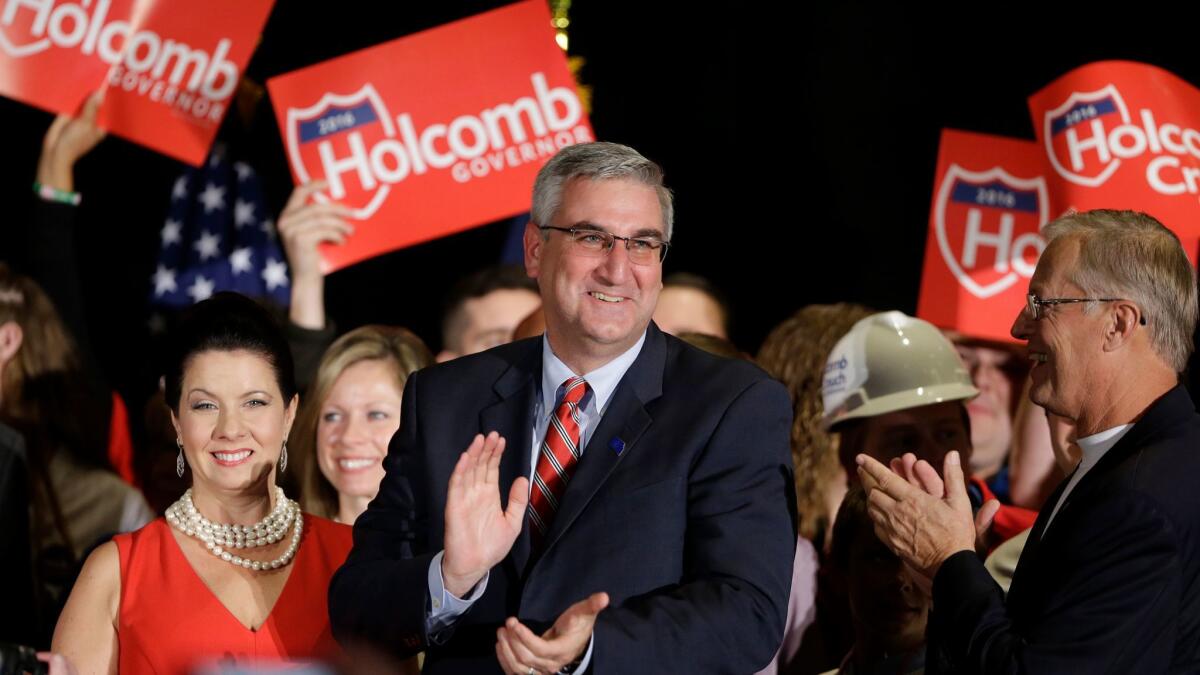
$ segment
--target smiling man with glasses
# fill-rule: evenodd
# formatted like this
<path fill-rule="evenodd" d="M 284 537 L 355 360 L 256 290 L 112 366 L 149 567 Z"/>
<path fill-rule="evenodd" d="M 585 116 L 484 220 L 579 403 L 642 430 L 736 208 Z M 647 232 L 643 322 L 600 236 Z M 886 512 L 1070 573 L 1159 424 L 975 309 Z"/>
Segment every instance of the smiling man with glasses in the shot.
<path fill-rule="evenodd" d="M 525 270 L 539 284 L 546 333 L 420 371 L 408 379 L 400 428 L 391 445 L 379 496 L 355 524 L 355 548 L 330 588 L 330 612 L 338 638 L 359 635 L 407 653 L 426 650 L 425 673 L 631 673 L 754 672 L 767 664 L 782 641 L 795 547 L 795 520 L 789 443 L 791 408 L 785 388 L 752 365 L 707 354 L 661 332 L 651 320 L 662 286 L 662 265 L 672 237 L 674 207 L 660 167 L 625 145 L 594 143 L 565 147 L 542 168 L 534 185 L 531 221 L 524 234 Z"/>
<path fill-rule="evenodd" d="M 1046 502 L 1021 554 L 1007 598 L 987 573 L 974 551 L 975 533 L 957 456 L 947 456 L 944 485 L 929 465 L 909 460 L 890 469 L 860 455 L 859 474 L 871 488 L 872 514 L 884 540 L 932 583 L 934 606 L 928 637 L 952 672 L 993 673 L 1121 672 L 1126 674 L 1200 671 L 1200 491 L 1193 485 L 1200 472 L 1200 416 L 1178 378 L 1188 363 L 1197 316 L 1196 276 L 1177 237 L 1150 216 L 1130 211 L 1100 210 L 1066 215 L 1043 228 L 1048 243 L 1031 280 L 1027 302 L 1013 321 L 1012 336 L 1026 342 L 1031 366 L 1030 400 L 1073 424 L 1083 459 Z"/>

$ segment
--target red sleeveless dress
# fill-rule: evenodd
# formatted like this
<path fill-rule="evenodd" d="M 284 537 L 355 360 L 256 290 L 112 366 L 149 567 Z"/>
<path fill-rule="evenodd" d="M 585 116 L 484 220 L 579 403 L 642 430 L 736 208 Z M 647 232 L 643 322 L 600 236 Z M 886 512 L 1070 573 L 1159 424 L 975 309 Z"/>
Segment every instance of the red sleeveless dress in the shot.
<path fill-rule="evenodd" d="M 256 630 L 247 629 L 225 608 L 190 565 L 162 517 L 137 531 L 113 537 L 119 551 L 121 586 L 118 622 L 119 672 L 125 675 L 144 673 L 179 674 L 190 672 L 195 666 L 216 662 L 244 664 L 336 659 L 341 650 L 332 637 L 327 608 L 327 591 L 332 574 L 344 561 L 353 545 L 350 527 L 304 513 L 304 531 L 286 584 L 264 623 Z"/>

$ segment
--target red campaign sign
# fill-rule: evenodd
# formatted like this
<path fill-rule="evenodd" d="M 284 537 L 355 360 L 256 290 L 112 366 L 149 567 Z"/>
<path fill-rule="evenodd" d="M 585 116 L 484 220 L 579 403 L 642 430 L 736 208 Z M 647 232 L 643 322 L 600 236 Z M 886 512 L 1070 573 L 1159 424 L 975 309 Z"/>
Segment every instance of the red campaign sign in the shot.
<path fill-rule="evenodd" d="M 543 0 L 528 0 L 376 46 L 269 80 L 268 86 L 296 183 L 327 179 L 330 188 L 316 199 L 337 201 L 355 210 L 356 232 L 342 245 L 323 245 L 321 251 L 327 273 L 389 251 L 528 211 L 533 178 L 544 163 L 561 147 L 594 139 L 562 50 L 556 45 L 548 8 Z"/>
<path fill-rule="evenodd" d="M 1028 99 L 1038 142 L 1049 168 L 1051 196 L 1055 203 L 1081 210 L 1097 208 L 1135 209 L 1151 214 L 1187 241 L 1200 234 L 1200 90 L 1165 70 L 1141 63 L 1118 61 L 1094 62 L 1068 72 Z"/>
<path fill-rule="evenodd" d="M 0 94 L 54 112 L 77 113 L 86 97 L 97 90 L 105 90 L 97 122 L 112 133 L 193 165 L 202 164 L 220 124 L 233 99 L 243 67 L 249 59 L 274 0 L 204 0 L 200 2 L 180 2 L 176 0 L 3 0 L 0 4 Z"/>
<path fill-rule="evenodd" d="M 1028 283 L 1045 243 L 1040 234 L 1040 228 L 1056 214 L 1050 202 L 1040 146 L 1029 141 L 943 129 L 941 137 L 917 315 L 940 327 L 954 329 L 967 335 L 1001 341 L 1012 341 L 1009 331 L 1013 318 L 1024 304 Z"/>

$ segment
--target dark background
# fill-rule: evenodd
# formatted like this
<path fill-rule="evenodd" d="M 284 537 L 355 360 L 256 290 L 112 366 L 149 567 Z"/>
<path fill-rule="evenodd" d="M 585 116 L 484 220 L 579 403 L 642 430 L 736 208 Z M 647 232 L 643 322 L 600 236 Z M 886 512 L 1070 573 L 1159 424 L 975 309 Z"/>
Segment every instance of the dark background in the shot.
<path fill-rule="evenodd" d="M 1002 6 L 913 10 L 841 4 L 789 11 L 786 5 L 671 3 L 577 0 L 571 6 L 571 53 L 587 59 L 580 78 L 593 92 L 592 123 L 599 139 L 628 143 L 662 164 L 677 196 L 676 238 L 664 272 L 690 271 L 709 277 L 733 299 L 735 343 L 752 354 L 773 325 L 807 303 L 852 300 L 883 309 L 915 310 L 939 131 L 945 126 L 1032 139 L 1025 97 L 1069 69 L 1094 60 L 1120 58 L 1147 61 L 1200 84 L 1200 62 L 1182 27 L 1191 20 L 1164 10 L 1103 11 L 1093 7 Z M 77 167 L 77 189 L 85 195 L 80 217 L 88 307 L 95 343 L 108 379 L 134 403 L 154 386 L 146 300 L 170 187 L 182 165 L 118 139 L 108 139 Z M 437 350 L 440 307 L 445 289 L 462 275 L 496 260 L 509 226 L 499 223 L 376 259 L 332 275 L 326 288 L 329 312 L 342 330 L 373 321 L 412 327 Z M 247 74 L 256 81 L 503 4 L 495 2 L 278 1 Z M 12 228 L 23 218 L 41 139 L 51 115 L 0 99 L 6 151 L 0 193 Z M 277 210 L 291 187 L 273 115 L 265 98 L 250 130 L 226 129 L 264 176 Z"/>

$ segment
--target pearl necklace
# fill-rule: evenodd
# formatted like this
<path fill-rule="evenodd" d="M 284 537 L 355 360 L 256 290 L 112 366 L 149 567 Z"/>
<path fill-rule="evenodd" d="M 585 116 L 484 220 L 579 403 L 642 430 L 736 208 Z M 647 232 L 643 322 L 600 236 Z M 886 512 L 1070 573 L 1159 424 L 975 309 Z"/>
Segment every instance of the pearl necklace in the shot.
<path fill-rule="evenodd" d="M 298 503 L 286 497 L 282 488 L 276 487 L 276 507 L 261 521 L 251 526 L 234 525 L 211 522 L 199 513 L 192 500 L 192 489 L 188 489 L 183 496 L 166 510 L 165 517 L 171 525 L 185 534 L 203 541 L 207 550 L 223 560 L 247 569 L 258 570 L 277 569 L 288 564 L 294 557 L 300 541 L 303 528 L 303 520 Z M 268 561 L 256 561 L 230 553 L 227 548 L 239 549 L 260 547 L 275 543 L 285 536 L 289 528 L 294 530 L 288 548 L 278 558 Z"/>

